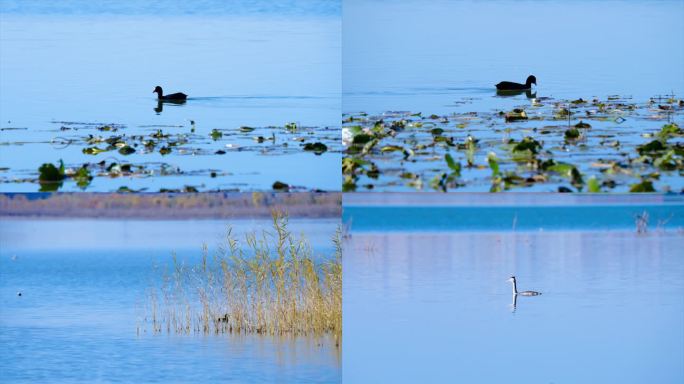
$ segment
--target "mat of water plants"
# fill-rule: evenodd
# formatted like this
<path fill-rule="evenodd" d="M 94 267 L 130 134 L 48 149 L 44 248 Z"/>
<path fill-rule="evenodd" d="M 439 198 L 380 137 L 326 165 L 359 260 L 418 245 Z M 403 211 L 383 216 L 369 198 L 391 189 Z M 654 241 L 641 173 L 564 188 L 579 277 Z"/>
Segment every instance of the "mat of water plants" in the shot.
<path fill-rule="evenodd" d="M 343 139 L 345 154 L 343 159 L 344 191 L 493 191 L 624 192 L 684 192 L 684 132 L 683 128 L 684 101 L 674 96 L 659 96 L 640 101 L 624 96 L 615 95 L 602 98 L 555 99 L 550 97 L 531 98 L 511 109 L 467 112 L 438 115 L 417 111 L 395 111 L 373 116 L 362 112 L 343 115 Z"/>
<path fill-rule="evenodd" d="M 339 177 L 322 180 L 319 169 L 321 162 L 329 163 L 331 171 L 338 166 L 342 151 L 339 127 L 307 127 L 291 122 L 282 126 L 215 128 L 196 126 L 193 121 L 184 125 L 163 125 L 129 126 L 114 123 L 53 121 L 41 129 L 13 126 L 11 122 L 4 122 L 0 128 L 0 188 L 6 192 L 56 191 L 129 192 L 182 192 L 268 190 L 339 190 Z"/>

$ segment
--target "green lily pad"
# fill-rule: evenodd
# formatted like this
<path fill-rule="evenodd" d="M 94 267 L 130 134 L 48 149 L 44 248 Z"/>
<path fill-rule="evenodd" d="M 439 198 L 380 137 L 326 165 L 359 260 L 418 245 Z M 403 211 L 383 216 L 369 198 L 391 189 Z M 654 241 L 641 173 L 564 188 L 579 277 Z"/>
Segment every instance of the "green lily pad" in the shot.
<path fill-rule="evenodd" d="M 123 155 L 128 155 L 132 154 L 136 152 L 135 149 L 130 146 L 126 145 L 127 146 L 121 147 L 118 151 L 119 153 Z"/>
<path fill-rule="evenodd" d="M 76 182 L 78 187 L 79 186 L 81 189 L 85 189 L 90 183 L 93 178 L 90 173 L 87 167 L 88 166 L 84 166 L 80 168 L 79 169 L 72 177 Z"/>
<path fill-rule="evenodd" d="M 211 138 L 215 141 L 216 141 L 223 137 L 223 133 L 217 129 L 213 129 L 210 134 Z"/>
<path fill-rule="evenodd" d="M 60 165 L 58 168 L 51 163 L 45 163 L 40 166 L 38 170 L 39 172 L 39 180 L 42 184 L 43 182 L 48 183 L 59 182 L 65 178 L 65 170 L 64 165 L 62 160 L 60 160 Z"/>
<path fill-rule="evenodd" d="M 565 139 L 569 140 L 573 140 L 578 139 L 581 135 L 580 131 L 576 128 L 571 128 L 567 130 L 566 130 L 564 134 Z"/>
<path fill-rule="evenodd" d="M 317 155 L 319 155 L 327 151 L 328 147 L 324 144 L 319 142 L 314 142 L 316 143 L 306 143 L 303 148 L 306 151 L 312 151 Z"/>
<path fill-rule="evenodd" d="M 642 193 L 655 192 L 655 189 L 652 182 L 647 180 L 645 180 L 640 183 L 631 185 L 630 189 L 629 191 L 633 193 Z"/>
<path fill-rule="evenodd" d="M 89 154 L 94 155 L 104 152 L 108 151 L 107 149 L 103 149 L 96 147 L 87 147 L 89 148 L 85 148 L 81 151 L 85 154 Z"/>

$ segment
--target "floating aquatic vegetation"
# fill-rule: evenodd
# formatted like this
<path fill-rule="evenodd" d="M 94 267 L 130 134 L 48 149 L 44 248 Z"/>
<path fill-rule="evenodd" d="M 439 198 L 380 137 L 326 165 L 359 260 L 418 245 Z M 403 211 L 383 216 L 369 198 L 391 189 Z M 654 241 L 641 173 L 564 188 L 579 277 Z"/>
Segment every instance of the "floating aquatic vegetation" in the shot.
<path fill-rule="evenodd" d="M 218 140 L 223 137 L 223 133 L 219 130 L 217 129 L 213 129 L 210 134 L 210 135 L 214 141 Z"/>
<path fill-rule="evenodd" d="M 507 122 L 513 122 L 523 120 L 527 120 L 528 116 L 527 115 L 523 109 L 522 109 L 517 108 L 512 111 L 509 112 L 504 115 L 506 123 Z"/>
<path fill-rule="evenodd" d="M 74 173 L 72 177 L 76 182 L 76 183 L 80 188 L 85 189 L 90 183 L 93 178 L 88 169 L 87 165 L 80 168 Z"/>
<path fill-rule="evenodd" d="M 650 190 L 648 183 L 656 191 L 684 190 L 684 133 L 678 120 L 684 115 L 684 110 L 678 98 L 661 99 L 657 102 L 635 102 L 630 98 L 613 95 L 607 98 L 582 98 L 563 100 L 546 97 L 525 100 L 528 104 L 505 111 L 464 112 L 441 115 L 417 112 L 389 112 L 375 116 L 363 113 L 343 115 L 343 142 L 346 151 L 342 163 L 343 191 L 373 190 L 392 191 L 433 189 L 445 191 L 456 188 L 465 191 L 499 191 L 523 188 L 540 191 L 626 192 L 632 190 Z M 461 166 L 460 177 L 451 177 L 455 163 Z"/>
<path fill-rule="evenodd" d="M 24 143 L 16 140 L 0 144 L 25 147 L 29 150 L 38 150 L 38 145 L 51 144 L 48 150 L 65 153 L 56 154 L 55 158 L 69 159 L 69 163 L 64 165 L 66 169 L 87 169 L 90 173 L 90 178 L 79 175 L 79 183 L 68 183 L 72 176 L 66 175 L 64 180 L 52 181 L 40 181 L 39 164 L 32 164 L 24 160 L 18 163 L 10 162 L 6 172 L 0 173 L 0 183 L 10 190 L 9 183 L 23 184 L 36 183 L 36 190 L 58 190 L 117 191 L 121 184 L 111 182 L 111 178 L 130 177 L 130 192 L 152 189 L 147 185 L 155 185 L 154 189 L 184 190 L 186 183 L 201 191 L 214 190 L 252 190 L 256 188 L 268 188 L 272 180 L 255 180 L 254 175 L 261 174 L 263 162 L 254 162 L 252 169 L 249 162 L 241 161 L 237 168 L 230 155 L 241 153 L 240 158 L 244 159 L 246 153 L 255 156 L 285 156 L 296 154 L 309 153 L 313 156 L 340 156 L 342 148 L 339 138 L 339 127 L 311 127 L 289 122 L 287 129 L 282 126 L 255 127 L 243 126 L 232 128 L 205 128 L 192 120 L 190 126 L 176 125 L 149 125 L 134 127 L 111 123 L 65 122 L 53 122 L 56 126 L 51 130 L 32 132 L 32 134 L 48 136 L 45 141 Z M 308 190 L 317 189 L 317 180 L 310 180 L 306 188 L 299 186 L 292 188 Z M 197 157 L 224 156 L 221 161 L 197 161 Z M 167 176 L 175 176 L 168 186 L 163 180 L 150 180 Z M 196 179 L 184 183 L 179 177 L 191 177 Z M 63 126 L 71 136 L 65 136 Z M 205 178 L 197 183 L 197 177 Z M 52 170 L 45 168 L 46 175 Z M 249 175 L 247 180 L 240 175 Z M 21 159 L 31 159 L 22 155 Z"/>
<path fill-rule="evenodd" d="M 327 151 L 328 147 L 324 144 L 319 142 L 314 142 L 316 143 L 306 143 L 303 147 L 305 151 L 311 151 L 318 155 L 319 155 Z"/>
<path fill-rule="evenodd" d="M 38 170 L 39 174 L 39 181 L 41 185 L 40 191 L 55 191 L 62 186 L 62 182 L 66 177 L 64 164 L 62 160 L 59 161 L 60 165 L 57 167 L 51 163 L 46 163 L 41 165 Z"/>
<path fill-rule="evenodd" d="M 66 168 L 62 160 L 59 160 L 59 168 L 51 163 L 46 163 L 40 166 L 38 170 L 39 174 L 39 181 L 41 185 L 41 192 L 57 191 L 62 186 L 65 179 L 72 178 L 81 189 L 85 189 L 93 178 L 86 164 L 76 170 Z"/>

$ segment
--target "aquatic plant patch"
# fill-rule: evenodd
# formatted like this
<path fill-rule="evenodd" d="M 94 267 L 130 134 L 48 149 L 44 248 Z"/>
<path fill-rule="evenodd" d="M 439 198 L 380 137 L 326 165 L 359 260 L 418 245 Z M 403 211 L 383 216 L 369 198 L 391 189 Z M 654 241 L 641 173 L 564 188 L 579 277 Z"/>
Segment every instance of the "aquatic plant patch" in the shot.
<path fill-rule="evenodd" d="M 343 191 L 489 191 L 493 192 L 522 190 L 572 192 L 684 192 L 684 133 L 682 129 L 683 101 L 672 96 L 653 98 L 644 102 L 636 102 L 627 97 L 610 96 L 605 99 L 600 98 L 564 100 L 547 97 L 535 98 L 510 110 L 498 110 L 440 115 L 401 111 L 372 116 L 365 113 L 344 114 L 343 119 L 343 141 L 345 148 L 342 167 L 344 177 Z"/>
<path fill-rule="evenodd" d="M 16 154 L 4 156 L 0 179 L 6 190 L 13 188 L 7 184 L 34 184 L 36 191 L 55 191 L 59 190 L 108 192 L 117 191 L 131 192 L 244 190 L 267 189 L 245 182 L 245 176 L 258 179 L 263 170 L 264 160 L 251 162 L 243 159 L 272 157 L 273 167 L 280 163 L 278 159 L 287 156 L 341 156 L 342 148 L 339 137 L 339 127 L 307 127 L 292 123 L 279 127 L 202 128 L 197 126 L 193 120 L 189 126 L 148 126 L 128 127 L 124 125 L 110 124 L 54 121 L 50 129 L 32 131 L 10 127 L 2 129 L 3 140 L 0 144 L 5 152 Z M 259 181 L 261 185 L 285 184 L 287 190 L 312 190 L 321 189 L 314 177 L 307 185 L 293 185 L 284 178 Z M 48 152 L 51 156 L 48 161 L 32 162 L 34 150 L 43 157 Z M 304 161 L 300 170 L 305 173 L 310 162 Z M 169 176 L 175 179 L 171 183 Z"/>

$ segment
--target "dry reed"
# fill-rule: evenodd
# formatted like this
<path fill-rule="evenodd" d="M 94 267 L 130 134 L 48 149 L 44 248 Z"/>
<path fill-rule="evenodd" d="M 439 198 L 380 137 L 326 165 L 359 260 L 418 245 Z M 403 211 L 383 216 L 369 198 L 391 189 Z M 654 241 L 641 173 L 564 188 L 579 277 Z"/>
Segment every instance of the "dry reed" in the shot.
<path fill-rule="evenodd" d="M 274 210 L 272 214 L 273 231 L 254 232 L 246 234 L 242 243 L 228 230 L 225 241 L 211 257 L 208 248 L 204 245 L 200 264 L 187 266 L 180 262 L 174 253 L 172 270 L 165 271 L 162 286 L 152 290 L 149 297 L 149 312 L 146 318 L 156 332 L 185 333 L 252 333 L 270 335 L 312 335 L 328 333 L 341 337 L 342 299 L 341 232 L 337 231 L 332 239 L 335 249 L 334 256 L 323 258 L 315 258 L 311 246 L 303 236 L 297 237 L 288 231 L 288 216 L 282 212 Z"/>

